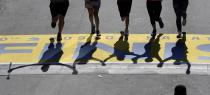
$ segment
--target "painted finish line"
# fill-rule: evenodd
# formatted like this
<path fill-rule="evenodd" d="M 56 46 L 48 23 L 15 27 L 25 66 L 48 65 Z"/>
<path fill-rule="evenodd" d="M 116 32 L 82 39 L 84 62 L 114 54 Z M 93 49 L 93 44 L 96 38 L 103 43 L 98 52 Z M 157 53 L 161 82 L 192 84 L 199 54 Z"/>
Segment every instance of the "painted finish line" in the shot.
<path fill-rule="evenodd" d="M 150 62 L 159 63 L 160 60 L 167 60 L 167 62 L 174 62 L 174 60 L 184 61 L 188 61 L 194 63 L 203 64 L 210 63 L 210 35 L 187 34 L 185 38 L 181 39 L 177 39 L 175 34 L 165 34 L 157 36 L 156 39 L 150 40 L 150 34 L 130 34 L 128 38 L 124 38 L 119 35 L 121 34 L 103 34 L 100 40 L 95 40 L 95 36 L 91 36 L 88 34 L 64 34 L 63 39 L 61 43 L 56 43 L 58 42 L 51 43 L 49 39 L 52 37 L 56 37 L 56 35 L 10 35 L 0 36 L 0 64 L 6 63 L 13 62 L 13 64 L 26 64 L 31 63 L 50 62 L 71 63 L 75 62 L 86 63 L 96 63 L 104 61 L 109 63 L 113 62 L 114 63 L 120 62 L 121 63 L 141 63 Z"/>

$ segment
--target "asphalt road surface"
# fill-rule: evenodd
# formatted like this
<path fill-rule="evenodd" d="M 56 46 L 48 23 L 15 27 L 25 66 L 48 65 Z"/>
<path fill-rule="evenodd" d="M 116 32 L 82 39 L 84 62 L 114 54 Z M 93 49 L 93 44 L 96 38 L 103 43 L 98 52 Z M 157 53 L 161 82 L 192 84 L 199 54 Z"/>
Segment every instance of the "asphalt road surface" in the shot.
<path fill-rule="evenodd" d="M 8 81 L 6 78 L 8 76 L 0 76 L 0 95 L 173 95 L 174 91 L 174 87 L 179 84 L 182 84 L 186 86 L 188 95 L 210 95 L 210 76 L 194 75 L 102 75 L 88 74 L 86 75 L 12 75 Z M 51 29 L 50 25 L 51 21 L 50 11 L 49 6 L 49 0 L 0 0 L 0 35 L 33 35 L 37 34 L 41 35 L 48 34 L 53 34 L 57 33 L 57 29 Z M 209 34 L 210 30 L 210 0 L 190 0 L 190 1 L 187 13 L 188 13 L 188 21 L 186 26 L 183 30 L 190 34 Z M 84 6 L 84 0 L 70 0 L 70 6 L 67 13 L 65 21 L 64 34 L 86 34 L 90 33 L 90 23 L 89 23 L 87 11 Z M 123 24 L 120 20 L 119 12 L 118 12 L 116 0 L 102 0 L 102 3 L 99 15 L 100 15 L 101 24 L 100 28 L 102 33 L 119 33 L 119 31 L 123 30 Z M 133 0 L 133 4 L 131 13 L 130 18 L 130 32 L 134 34 L 149 34 L 152 30 L 146 8 L 146 0 Z M 175 14 L 172 5 L 172 0 L 163 0 L 163 8 L 161 16 L 165 24 L 165 28 L 161 30 L 158 28 L 158 32 L 166 34 L 175 34 L 177 30 L 176 31 L 175 18 Z"/>
<path fill-rule="evenodd" d="M 183 75 L 98 75 L 92 74 L 90 75 L 81 75 L 77 76 L 67 75 L 19 75 L 11 76 L 10 80 L 6 80 L 6 76 L 0 76 L 0 94 L 3 95 L 174 95 L 174 90 L 175 86 L 181 84 L 186 86 L 187 90 L 187 95 L 209 95 L 210 91 L 209 92 L 210 87 L 209 82 L 210 84 L 210 76 L 199 76 L 189 75 L 191 76 Z"/>
<path fill-rule="evenodd" d="M 50 0 L 0 0 L 0 34 L 3 35 L 34 34 L 52 34 L 57 32 L 57 29 L 52 30 L 50 26 L 51 20 L 51 16 L 49 6 Z M 189 0 L 189 6 L 187 11 L 188 15 L 188 21 L 186 26 L 183 30 L 190 34 L 209 34 L 210 28 L 210 11 L 207 10 L 210 8 L 210 0 Z M 90 33 L 90 23 L 89 23 L 87 10 L 85 8 L 84 4 L 84 0 L 70 0 L 70 6 L 67 12 L 65 22 L 64 33 L 69 34 L 84 34 Z M 117 0 L 102 0 L 102 2 L 99 14 L 101 22 L 100 28 L 102 33 L 119 33 L 119 31 L 124 30 L 123 25 L 124 25 L 121 21 L 118 10 L 117 5 Z M 152 29 L 149 19 L 148 14 L 146 7 L 146 0 L 133 0 L 133 3 L 130 16 L 130 32 L 136 34 L 146 34 L 151 33 Z M 174 10 L 172 4 L 172 0 L 163 0 L 163 7 L 161 15 L 164 23 L 165 23 L 165 28 L 161 30 L 157 30 L 161 33 L 167 34 L 176 33 L 176 20 Z"/>

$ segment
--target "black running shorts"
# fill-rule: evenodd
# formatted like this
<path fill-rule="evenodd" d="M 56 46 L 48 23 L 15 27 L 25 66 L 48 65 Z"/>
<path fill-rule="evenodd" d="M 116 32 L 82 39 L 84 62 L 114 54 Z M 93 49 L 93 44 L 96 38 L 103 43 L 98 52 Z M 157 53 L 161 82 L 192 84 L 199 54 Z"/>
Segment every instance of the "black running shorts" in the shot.
<path fill-rule="evenodd" d="M 66 2 L 51 2 L 50 5 L 50 9 L 52 17 L 54 17 L 60 15 L 65 16 L 69 6 L 69 1 L 64 1 Z"/>
<path fill-rule="evenodd" d="M 122 17 L 129 16 L 131 9 L 132 4 L 132 0 L 118 0 L 117 2 L 119 11 L 120 13 L 121 18 Z"/>

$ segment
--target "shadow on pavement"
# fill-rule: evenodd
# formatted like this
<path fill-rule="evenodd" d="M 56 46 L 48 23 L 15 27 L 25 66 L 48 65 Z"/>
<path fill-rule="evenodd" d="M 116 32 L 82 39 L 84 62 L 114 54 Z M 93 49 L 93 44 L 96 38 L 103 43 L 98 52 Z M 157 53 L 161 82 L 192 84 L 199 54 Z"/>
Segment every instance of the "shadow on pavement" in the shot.
<path fill-rule="evenodd" d="M 145 51 L 146 52 L 141 55 L 135 56 L 137 57 L 132 58 L 133 63 L 136 64 L 137 64 L 137 61 L 139 58 L 146 57 L 145 62 L 152 62 L 153 60 L 153 58 L 155 58 L 160 62 L 162 62 L 163 61 L 159 55 L 159 52 L 161 48 L 160 45 L 159 41 L 160 43 L 160 37 L 164 34 L 159 34 L 156 39 L 155 36 L 151 37 L 148 43 L 144 46 Z"/>
<path fill-rule="evenodd" d="M 128 40 L 128 36 L 125 36 L 121 34 L 120 38 L 118 40 L 114 45 L 114 52 L 108 57 L 103 61 L 105 62 L 114 57 L 116 57 L 118 61 L 123 61 L 125 59 L 126 55 L 128 55 L 139 56 L 133 52 L 130 52 L 129 50 L 130 46 Z"/>
<path fill-rule="evenodd" d="M 102 65 L 103 66 L 107 65 L 105 64 L 103 64 L 105 63 L 101 60 L 97 58 L 93 57 L 93 55 L 97 49 L 98 40 L 100 39 L 95 38 L 95 41 L 93 43 L 91 42 L 93 34 L 90 34 L 90 35 L 87 39 L 85 43 L 80 47 L 78 56 L 77 57 L 73 64 L 74 69 L 76 66 L 77 65 L 82 65 L 86 64 L 91 60 L 99 61 Z"/>
<path fill-rule="evenodd" d="M 64 66 L 73 70 L 72 74 L 77 74 L 78 72 L 73 66 L 66 64 L 59 63 L 60 59 L 62 56 L 63 55 L 62 44 L 61 42 L 57 42 L 55 47 L 54 42 L 54 38 L 50 38 L 50 43 L 48 47 L 48 50 L 45 51 L 39 62 L 35 64 L 25 65 L 20 66 L 12 68 L 11 69 L 12 64 L 11 62 L 9 67 L 8 74 L 9 72 L 8 78 L 9 80 L 9 76 L 11 72 L 17 69 L 18 69 L 31 66 L 42 66 L 41 68 L 42 72 L 47 72 L 49 69 L 50 65 L 57 65 Z"/>
<path fill-rule="evenodd" d="M 186 31 L 185 33 L 184 31 L 183 36 L 181 39 L 177 40 L 175 48 L 174 46 L 171 51 L 172 51 L 172 56 L 169 57 L 163 60 L 163 62 L 161 62 L 156 66 L 158 67 L 162 67 L 164 63 L 165 62 L 171 60 L 175 60 L 174 65 L 188 64 L 187 65 L 187 67 L 186 74 L 190 74 L 190 71 L 191 65 L 187 58 L 188 48 L 188 46 L 187 48 L 185 41 L 186 43 Z"/>

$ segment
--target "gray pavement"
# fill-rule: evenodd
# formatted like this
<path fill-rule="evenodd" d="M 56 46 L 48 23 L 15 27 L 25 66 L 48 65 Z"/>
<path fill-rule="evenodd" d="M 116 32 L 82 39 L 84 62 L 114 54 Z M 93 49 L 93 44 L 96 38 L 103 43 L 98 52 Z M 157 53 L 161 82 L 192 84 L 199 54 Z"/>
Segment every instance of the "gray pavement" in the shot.
<path fill-rule="evenodd" d="M 210 87 L 209 83 L 210 83 L 210 76 L 201 76 L 193 75 L 189 76 L 185 75 L 98 75 L 92 74 L 90 75 L 80 75 L 78 76 L 70 75 L 17 75 L 11 76 L 11 80 L 6 80 L 6 76 L 0 76 L 0 85 L 1 85 L 0 89 L 1 95 L 174 95 L 174 87 L 180 84 L 185 85 L 187 89 L 187 95 L 209 95 L 210 91 L 209 92 Z"/>
<path fill-rule="evenodd" d="M 56 33 L 58 29 L 52 30 L 50 26 L 51 19 L 49 7 L 49 0 L 0 0 L 0 34 L 3 35 L 31 34 L 49 34 Z M 209 34 L 210 28 L 210 11 L 208 11 L 210 4 L 210 0 L 190 0 L 188 11 L 188 21 L 187 25 L 183 30 L 189 33 L 198 34 Z M 89 33 L 90 27 L 87 11 L 84 6 L 84 0 L 70 0 L 70 6 L 67 13 L 65 26 L 64 31 L 65 34 Z M 101 20 L 101 31 L 104 33 L 118 33 L 123 29 L 123 25 L 120 20 L 119 14 L 116 2 L 118 0 L 102 0 L 102 3 L 99 15 Z M 146 0 L 133 0 L 133 4 L 131 12 L 130 23 L 130 29 L 131 33 L 135 33 L 139 34 L 146 33 L 150 33 L 152 30 L 149 19 L 146 7 Z M 159 30 L 159 32 L 167 34 L 176 33 L 175 18 L 175 14 L 172 5 L 172 0 L 163 0 L 163 4 L 162 17 L 165 23 L 165 27 L 163 30 Z"/>

